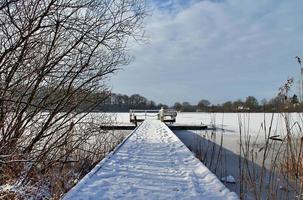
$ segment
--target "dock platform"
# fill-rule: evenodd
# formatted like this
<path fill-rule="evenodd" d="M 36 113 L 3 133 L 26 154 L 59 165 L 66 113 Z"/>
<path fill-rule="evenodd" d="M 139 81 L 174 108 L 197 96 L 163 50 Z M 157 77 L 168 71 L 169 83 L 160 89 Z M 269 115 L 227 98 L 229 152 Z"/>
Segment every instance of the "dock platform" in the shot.
<path fill-rule="evenodd" d="M 131 134 L 112 152 L 105 158 L 73 188 L 63 197 L 63 200 L 104 199 L 178 199 L 231 200 L 238 199 L 237 195 L 225 187 L 214 174 L 209 171 L 189 150 L 165 124 L 158 120 L 146 120 L 133 130 Z"/>

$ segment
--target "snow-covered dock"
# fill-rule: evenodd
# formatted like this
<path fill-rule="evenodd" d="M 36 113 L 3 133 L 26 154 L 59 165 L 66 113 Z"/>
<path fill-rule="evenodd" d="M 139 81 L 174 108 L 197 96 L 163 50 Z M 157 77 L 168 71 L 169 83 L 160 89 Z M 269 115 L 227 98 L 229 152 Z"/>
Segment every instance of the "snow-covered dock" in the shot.
<path fill-rule="evenodd" d="M 165 124 L 157 120 L 146 120 L 131 133 L 128 138 L 103 160 L 73 188 L 62 198 L 65 200 L 78 199 L 208 199 L 226 199 L 238 199 L 237 195 L 231 192 L 197 159 L 193 155 L 188 149 Z"/>

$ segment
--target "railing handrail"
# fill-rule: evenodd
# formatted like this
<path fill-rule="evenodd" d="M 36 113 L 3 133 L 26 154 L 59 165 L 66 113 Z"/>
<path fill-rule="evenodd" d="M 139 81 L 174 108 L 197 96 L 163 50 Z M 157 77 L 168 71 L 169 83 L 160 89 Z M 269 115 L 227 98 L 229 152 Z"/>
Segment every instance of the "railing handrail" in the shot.
<path fill-rule="evenodd" d="M 177 114 L 177 111 L 174 109 L 163 109 L 163 108 L 158 110 L 136 109 L 130 109 L 129 112 L 130 121 L 132 122 L 140 120 L 145 119 L 152 117 L 157 117 L 157 119 L 162 121 L 166 121 L 170 120 L 171 122 L 175 122 Z M 167 119 L 167 117 L 170 117 L 170 119 Z"/>
<path fill-rule="evenodd" d="M 158 112 L 161 110 L 159 109 L 160 110 L 150 109 L 152 110 L 144 109 L 140 110 L 142 109 L 130 109 L 129 112 Z M 164 109 L 164 112 L 178 112 L 174 109 Z"/>
<path fill-rule="evenodd" d="M 159 112 L 159 110 L 146 110 L 134 109 L 130 109 L 130 112 Z"/>

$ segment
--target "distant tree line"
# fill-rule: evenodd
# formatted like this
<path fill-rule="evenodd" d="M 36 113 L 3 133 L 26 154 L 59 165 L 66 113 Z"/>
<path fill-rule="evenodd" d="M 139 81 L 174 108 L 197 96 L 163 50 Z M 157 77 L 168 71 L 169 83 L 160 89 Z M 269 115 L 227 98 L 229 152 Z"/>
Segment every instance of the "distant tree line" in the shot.
<path fill-rule="evenodd" d="M 184 102 L 182 103 L 176 102 L 173 107 L 175 110 L 183 112 L 303 112 L 303 104 L 299 102 L 298 98 L 295 94 L 293 97 L 286 99 L 282 96 L 278 96 L 268 101 L 266 99 L 262 99 L 260 102 L 253 96 L 248 96 L 244 101 L 240 99 L 233 101 L 227 101 L 221 104 L 215 104 L 217 105 L 212 104 L 207 100 L 204 99 L 198 102 L 197 105 L 192 105 L 188 102 Z"/>
<path fill-rule="evenodd" d="M 127 95 L 111 93 L 109 96 L 104 102 L 101 102 L 97 107 L 96 105 L 95 111 L 116 112 L 127 112 L 131 109 L 160 109 L 161 107 L 165 108 L 165 109 L 170 107 L 162 103 L 157 104 L 153 101 L 146 98 L 138 94 L 134 94 L 129 96 Z"/>
<path fill-rule="evenodd" d="M 188 102 L 177 102 L 170 106 L 161 103 L 157 103 L 142 96 L 138 94 L 128 95 L 119 94 L 111 93 L 106 100 L 102 100 L 99 105 L 96 106 L 95 111 L 116 112 L 127 112 L 131 109 L 160 109 L 161 107 L 166 108 L 172 108 L 178 111 L 183 112 L 303 112 L 303 104 L 299 102 L 298 96 L 294 95 L 290 97 L 280 94 L 273 98 L 269 100 L 263 99 L 259 101 L 253 96 L 247 96 L 244 101 L 240 99 L 233 101 L 227 101 L 221 104 L 213 104 L 208 100 L 204 99 L 200 100 L 197 104 L 192 104 Z M 105 96 L 104 95 L 95 95 L 98 96 Z M 85 104 L 82 108 L 85 109 Z"/>

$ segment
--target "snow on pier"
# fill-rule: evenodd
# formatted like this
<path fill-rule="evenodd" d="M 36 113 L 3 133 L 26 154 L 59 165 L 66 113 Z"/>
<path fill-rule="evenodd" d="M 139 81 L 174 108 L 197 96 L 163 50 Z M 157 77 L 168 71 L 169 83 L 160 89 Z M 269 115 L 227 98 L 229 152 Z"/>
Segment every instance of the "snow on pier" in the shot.
<path fill-rule="evenodd" d="M 226 199 L 238 199 L 237 195 L 231 192 L 197 159 L 193 155 L 188 149 L 174 134 L 164 123 L 157 120 L 146 120 L 136 129 L 132 132 L 128 138 L 103 160 L 73 188 L 63 197 L 64 200 L 87 199 L 208 199 Z"/>

